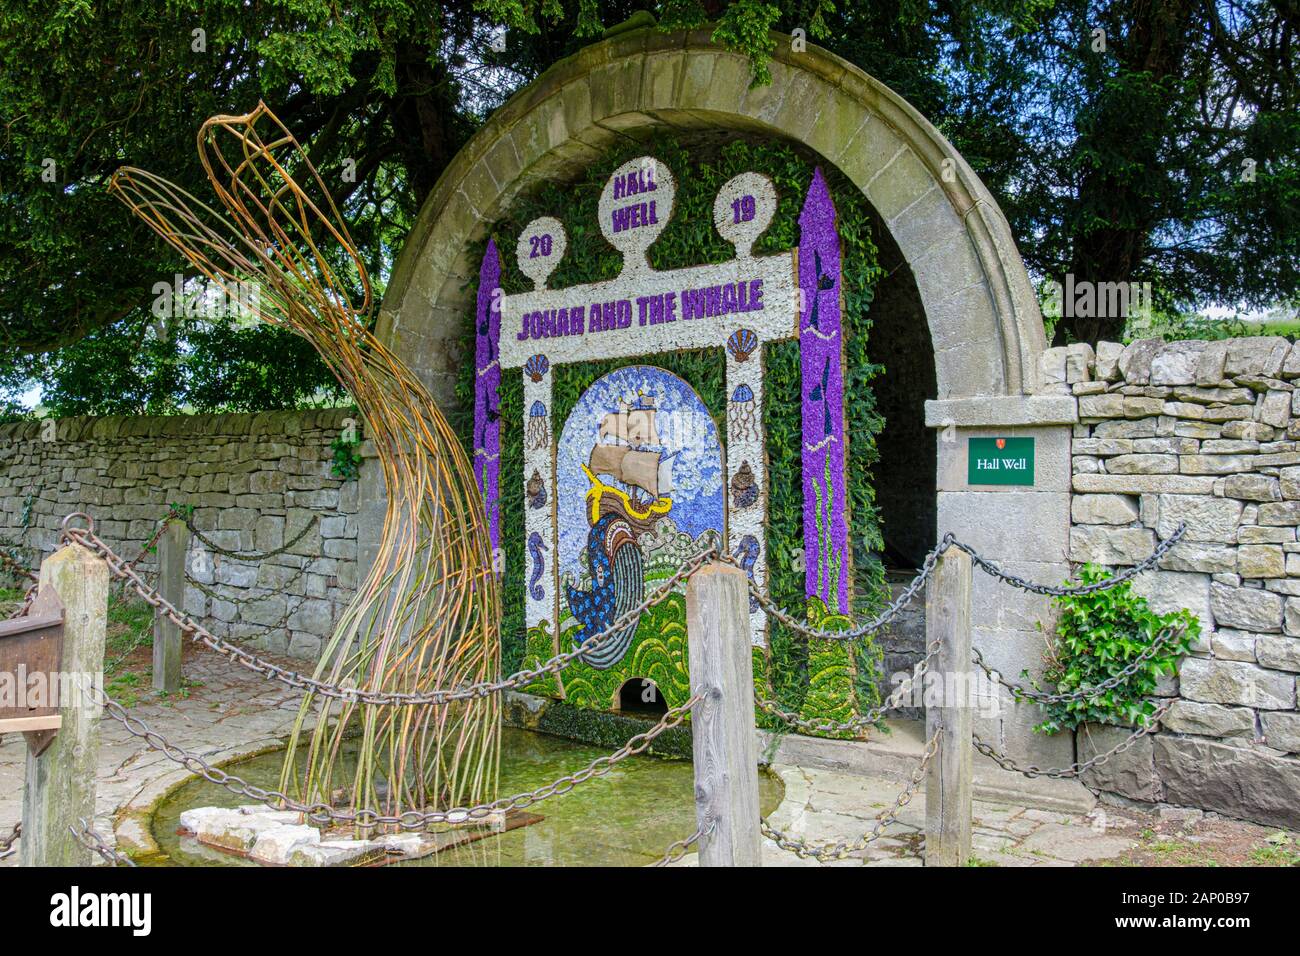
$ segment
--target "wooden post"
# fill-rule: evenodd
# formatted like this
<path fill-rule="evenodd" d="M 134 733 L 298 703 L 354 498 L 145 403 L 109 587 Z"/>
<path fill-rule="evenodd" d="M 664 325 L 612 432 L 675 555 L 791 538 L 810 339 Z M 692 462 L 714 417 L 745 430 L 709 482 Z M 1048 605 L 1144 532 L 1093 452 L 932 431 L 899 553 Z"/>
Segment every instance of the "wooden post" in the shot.
<path fill-rule="evenodd" d="M 161 595 L 179 609 L 183 609 L 186 584 L 186 558 L 190 543 L 190 532 L 185 522 L 179 519 L 170 519 L 158 542 L 158 558 L 159 570 L 158 589 Z M 180 628 L 159 610 L 154 618 L 153 649 L 153 672 L 152 685 L 155 690 L 171 693 L 180 691 L 182 674 L 182 634 Z"/>
<path fill-rule="evenodd" d="M 971 856 L 972 794 L 972 709 L 975 704 L 971 649 L 971 561 L 969 555 L 954 547 L 941 556 L 926 586 L 926 633 L 927 647 L 940 640 L 940 650 L 926 677 L 935 683 L 927 686 L 926 705 L 927 741 L 938 730 L 938 748 L 929 766 L 926 789 L 925 866 L 964 866 Z"/>
<path fill-rule="evenodd" d="M 758 787 L 758 760 L 754 713 L 753 667 L 748 618 L 748 591 L 746 573 L 733 566 L 715 562 L 700 569 L 688 580 L 686 598 L 691 693 L 703 697 L 693 711 L 692 726 L 697 822 L 704 834 L 698 844 L 700 866 L 761 866 Z"/>
<path fill-rule="evenodd" d="M 78 545 L 67 545 L 42 563 L 39 588 L 52 588 L 65 606 L 64 643 L 60 668 L 69 679 L 62 681 L 60 700 L 61 729 L 45 751 L 38 756 L 28 749 L 23 798 L 23 830 L 20 845 L 20 866 L 85 866 L 91 863 L 91 853 L 69 831 L 81 819 L 94 820 L 98 764 L 100 705 L 83 687 L 72 693 L 71 687 L 80 680 L 102 681 L 109 575 L 106 563 Z"/>

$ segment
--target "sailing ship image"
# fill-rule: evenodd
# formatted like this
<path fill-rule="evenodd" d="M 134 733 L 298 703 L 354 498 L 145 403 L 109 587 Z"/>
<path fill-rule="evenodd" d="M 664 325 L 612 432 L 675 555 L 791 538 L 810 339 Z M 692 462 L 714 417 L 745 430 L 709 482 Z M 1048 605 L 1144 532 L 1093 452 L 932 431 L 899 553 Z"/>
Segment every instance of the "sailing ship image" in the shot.
<path fill-rule="evenodd" d="M 566 595 L 571 614 L 583 625 L 573 636 L 577 646 L 602 633 L 645 598 L 645 558 L 636 539 L 654 529 L 657 521 L 671 510 L 672 461 L 680 451 L 668 452 L 661 440 L 656 423 L 657 410 L 654 396 L 639 393 L 632 402 L 619 401 L 617 409 L 603 416 L 586 465 L 581 467 L 590 484 L 586 497 L 589 532 L 586 551 L 591 577 L 591 590 L 582 590 L 566 583 Z M 605 637 L 581 658 L 592 667 L 604 670 L 618 663 L 628 650 L 641 618 L 637 614 L 616 633 Z"/>

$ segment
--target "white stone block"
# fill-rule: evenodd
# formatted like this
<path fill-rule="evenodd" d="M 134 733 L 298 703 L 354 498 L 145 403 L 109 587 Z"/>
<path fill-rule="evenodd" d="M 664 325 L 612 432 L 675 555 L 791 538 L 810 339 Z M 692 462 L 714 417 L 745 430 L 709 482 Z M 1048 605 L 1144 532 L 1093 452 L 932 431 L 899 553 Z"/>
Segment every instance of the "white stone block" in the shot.
<path fill-rule="evenodd" d="M 299 848 L 319 844 L 321 840 L 320 831 L 314 827 L 305 825 L 281 825 L 260 833 L 250 852 L 251 857 L 260 862 L 272 865 L 288 865 L 291 854 Z"/>

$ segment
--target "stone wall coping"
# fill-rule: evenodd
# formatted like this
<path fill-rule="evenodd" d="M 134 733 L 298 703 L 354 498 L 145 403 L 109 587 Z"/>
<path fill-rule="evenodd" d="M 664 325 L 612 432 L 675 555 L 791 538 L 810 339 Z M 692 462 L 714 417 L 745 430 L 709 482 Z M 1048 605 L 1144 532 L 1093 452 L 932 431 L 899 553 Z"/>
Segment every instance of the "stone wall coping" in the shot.
<path fill-rule="evenodd" d="M 56 419 L 56 438 L 61 441 L 95 440 L 99 441 L 120 438 L 283 435 L 295 435 L 306 429 L 339 429 L 346 418 L 359 416 L 355 407 L 271 411 L 252 413 L 228 413 L 164 416 L 85 416 Z M 46 420 L 25 420 L 0 425 L 0 444 L 39 440 Z"/>
<path fill-rule="evenodd" d="M 959 427 L 997 427 L 1074 424 L 1078 421 L 1077 400 L 1072 396 L 1050 396 L 1001 396 L 932 400 L 925 402 L 925 424 L 929 427 L 940 428 L 952 425 Z"/>

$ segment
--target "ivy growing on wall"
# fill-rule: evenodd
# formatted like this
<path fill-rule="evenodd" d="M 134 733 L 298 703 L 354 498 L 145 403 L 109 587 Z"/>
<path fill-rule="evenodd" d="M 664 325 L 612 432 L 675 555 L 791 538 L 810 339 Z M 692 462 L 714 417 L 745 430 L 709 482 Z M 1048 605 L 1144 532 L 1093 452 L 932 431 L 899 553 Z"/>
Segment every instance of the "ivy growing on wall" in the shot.
<path fill-rule="evenodd" d="M 623 258 L 600 234 L 597 212 L 598 198 L 614 167 L 639 155 L 654 154 L 674 172 L 677 183 L 676 210 L 648 255 L 658 271 L 730 260 L 735 250 L 714 229 L 712 207 L 720 186 L 740 172 L 756 171 L 772 179 L 780 203 L 772 223 L 754 247 L 757 255 L 788 251 L 799 243 L 798 217 L 816 164 L 788 143 L 745 139 L 699 144 L 663 135 L 611 153 L 575 183 L 548 183 L 515 203 L 509 215 L 489 231 L 502 255 L 502 286 L 508 295 L 529 290 L 532 283 L 518 271 L 512 255 L 519 232 L 536 217 L 557 216 L 567 229 L 568 250 L 547 282 L 552 289 L 616 278 Z M 846 408 L 850 459 L 848 471 L 855 616 L 872 613 L 889 594 L 878 553 L 884 547 L 872 476 L 878 457 L 876 439 L 884 426 L 870 383 L 883 369 L 868 359 L 869 308 L 879 272 L 868 207 L 858 191 L 833 169 L 824 168 L 836 207 L 843 250 Z M 768 560 L 770 593 L 776 602 L 795 611 L 805 606 L 804 575 L 795 556 L 803 546 L 799 345 L 795 340 L 765 345 L 765 403 L 763 411 L 769 462 Z M 501 542 L 505 553 L 503 667 L 517 670 L 526 653 L 523 592 L 524 566 L 523 440 L 521 375 L 505 374 L 501 384 Z M 870 641 L 856 642 L 851 662 L 841 649 L 810 648 L 808 641 L 772 622 L 766 670 L 773 696 L 785 709 L 804 711 L 821 666 L 852 674 L 859 708 L 878 703 L 877 681 L 880 653 Z M 646 361 L 680 376 L 694 388 L 725 436 L 725 357 L 720 347 L 653 356 Z M 554 367 L 552 418 L 557 432 L 584 391 L 598 378 L 629 361 L 609 360 Z M 459 409 L 454 421 L 467 446 L 471 446 L 474 369 L 466 362 L 457 383 Z M 464 329 L 473 355 L 474 316 L 466 315 Z M 486 237 L 475 251 L 477 262 L 486 247 Z"/>

